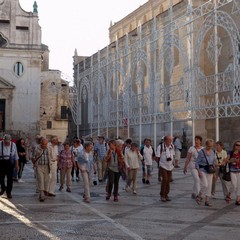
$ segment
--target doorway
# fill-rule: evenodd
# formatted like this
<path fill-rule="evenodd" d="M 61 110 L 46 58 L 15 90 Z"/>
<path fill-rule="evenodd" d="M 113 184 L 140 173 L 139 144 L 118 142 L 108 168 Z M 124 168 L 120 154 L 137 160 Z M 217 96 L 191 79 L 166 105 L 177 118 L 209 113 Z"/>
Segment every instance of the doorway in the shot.
<path fill-rule="evenodd" d="M 0 99 L 0 131 L 5 131 L 5 99 Z"/>

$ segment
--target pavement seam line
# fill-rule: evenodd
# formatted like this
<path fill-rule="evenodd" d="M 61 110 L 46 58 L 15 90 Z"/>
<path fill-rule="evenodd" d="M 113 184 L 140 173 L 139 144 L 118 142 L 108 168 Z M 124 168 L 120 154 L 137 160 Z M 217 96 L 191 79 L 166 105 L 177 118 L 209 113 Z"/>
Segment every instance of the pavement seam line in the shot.
<path fill-rule="evenodd" d="M 121 224 L 116 222 L 116 221 L 107 216 L 99 211 L 88 204 L 82 202 L 76 197 L 72 195 L 71 195 L 64 193 L 67 195 L 71 198 L 76 201 L 80 204 L 86 207 L 93 212 L 99 216 L 115 226 L 116 228 L 120 229 L 120 230 L 134 239 L 139 240 L 144 240 L 143 238 L 130 230 Z"/>

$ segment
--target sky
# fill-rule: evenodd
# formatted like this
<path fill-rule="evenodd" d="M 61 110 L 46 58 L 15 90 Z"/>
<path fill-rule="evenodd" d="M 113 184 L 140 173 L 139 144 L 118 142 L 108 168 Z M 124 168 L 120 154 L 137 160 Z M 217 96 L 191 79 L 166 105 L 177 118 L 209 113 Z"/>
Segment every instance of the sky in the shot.
<path fill-rule="evenodd" d="M 109 44 L 109 34 L 108 30 L 110 26 L 110 22 L 117 22 L 148 1 L 149 0 L 67 0 L 37 0 L 39 21 L 42 31 L 42 43 L 48 45 L 50 52 L 50 69 L 54 69 L 62 71 L 65 75 L 65 79 L 72 80 L 73 72 L 73 56 L 76 48 L 79 56 L 90 56 L 102 49 Z M 26 12 L 33 11 L 33 6 L 34 0 L 19 0 L 21 6 Z"/>

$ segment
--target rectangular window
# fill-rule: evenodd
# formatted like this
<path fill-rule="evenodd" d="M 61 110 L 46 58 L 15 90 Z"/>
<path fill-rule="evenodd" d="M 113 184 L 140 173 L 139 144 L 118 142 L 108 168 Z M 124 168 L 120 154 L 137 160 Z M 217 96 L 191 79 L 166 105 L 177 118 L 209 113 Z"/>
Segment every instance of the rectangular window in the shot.
<path fill-rule="evenodd" d="M 61 106 L 61 119 L 67 119 L 67 106 Z"/>
<path fill-rule="evenodd" d="M 1 19 L 0 18 L 0 23 L 10 23 L 10 21 L 9 20 Z"/>
<path fill-rule="evenodd" d="M 52 127 L 52 121 L 47 121 L 47 129 L 51 129 Z"/>
<path fill-rule="evenodd" d="M 16 26 L 16 29 L 21 30 L 28 30 L 29 28 L 25 26 Z"/>

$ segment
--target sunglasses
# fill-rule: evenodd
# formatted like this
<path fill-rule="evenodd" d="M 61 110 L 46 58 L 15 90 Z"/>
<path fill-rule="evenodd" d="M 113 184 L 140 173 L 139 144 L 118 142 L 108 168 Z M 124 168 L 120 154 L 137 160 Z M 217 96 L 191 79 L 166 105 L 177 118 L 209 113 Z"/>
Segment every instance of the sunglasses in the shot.
<path fill-rule="evenodd" d="M 240 145 L 240 144 L 235 144 L 235 146 L 239 147 Z"/>

